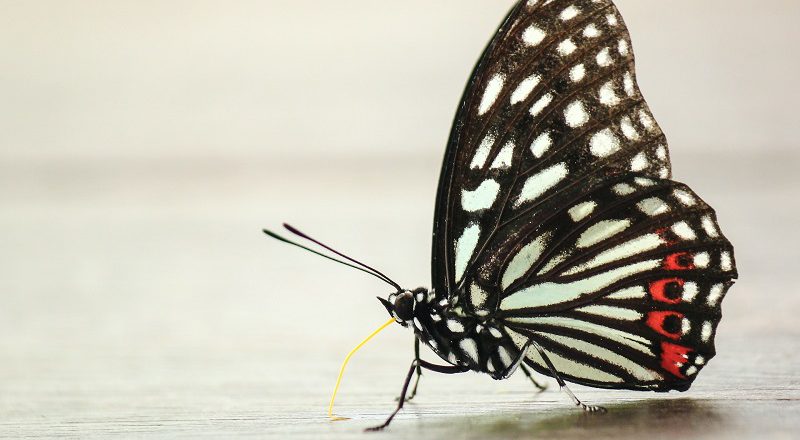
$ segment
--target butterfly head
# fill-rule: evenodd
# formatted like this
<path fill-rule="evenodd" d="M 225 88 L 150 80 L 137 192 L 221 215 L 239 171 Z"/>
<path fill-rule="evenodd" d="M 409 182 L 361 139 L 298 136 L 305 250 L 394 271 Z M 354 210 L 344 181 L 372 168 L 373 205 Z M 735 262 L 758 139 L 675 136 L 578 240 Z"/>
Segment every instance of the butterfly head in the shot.
<path fill-rule="evenodd" d="M 378 297 L 379 301 L 384 305 L 390 315 L 401 325 L 406 326 L 414 319 L 418 304 L 424 301 L 427 295 L 427 290 L 423 288 L 419 288 L 412 291 L 408 290 L 399 291 L 391 294 L 385 299 Z"/>

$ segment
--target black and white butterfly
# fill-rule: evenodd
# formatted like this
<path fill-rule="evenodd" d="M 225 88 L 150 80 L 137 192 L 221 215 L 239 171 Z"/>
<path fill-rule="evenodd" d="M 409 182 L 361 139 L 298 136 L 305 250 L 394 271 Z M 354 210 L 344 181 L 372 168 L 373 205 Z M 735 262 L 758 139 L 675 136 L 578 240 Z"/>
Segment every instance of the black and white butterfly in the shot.
<path fill-rule="evenodd" d="M 511 10 L 477 64 L 461 101 L 446 150 L 436 201 L 432 257 L 432 289 L 403 290 L 379 272 L 364 266 L 398 288 L 383 303 L 390 315 L 447 362 L 440 366 L 419 359 L 419 349 L 406 378 L 397 409 L 379 429 L 387 426 L 400 408 L 414 374 L 423 368 L 444 373 L 478 371 L 503 380 L 520 368 L 531 378 L 529 368 L 556 379 L 578 405 L 591 412 L 602 408 L 584 405 L 566 388 L 564 381 L 602 388 L 661 391 L 688 389 L 700 370 L 715 354 L 714 337 L 721 315 L 720 303 L 737 274 L 731 245 L 721 232 L 713 209 L 685 185 L 672 180 L 666 139 L 637 87 L 630 39 L 622 18 L 611 0 L 522 0 Z"/>

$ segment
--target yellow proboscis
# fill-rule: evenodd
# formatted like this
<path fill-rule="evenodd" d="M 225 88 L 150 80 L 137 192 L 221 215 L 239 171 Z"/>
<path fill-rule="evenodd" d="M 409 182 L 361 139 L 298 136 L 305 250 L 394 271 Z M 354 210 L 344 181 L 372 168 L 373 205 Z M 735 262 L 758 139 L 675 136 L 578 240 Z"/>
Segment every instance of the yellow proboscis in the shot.
<path fill-rule="evenodd" d="M 328 417 L 333 421 L 347 420 L 347 418 L 334 416 L 333 413 L 333 408 L 336 396 L 338 392 L 345 369 L 351 357 L 361 348 L 375 336 L 391 324 L 396 321 L 392 318 L 390 319 L 380 327 L 369 335 L 347 354 L 340 369 L 334 390 L 328 408 Z"/>

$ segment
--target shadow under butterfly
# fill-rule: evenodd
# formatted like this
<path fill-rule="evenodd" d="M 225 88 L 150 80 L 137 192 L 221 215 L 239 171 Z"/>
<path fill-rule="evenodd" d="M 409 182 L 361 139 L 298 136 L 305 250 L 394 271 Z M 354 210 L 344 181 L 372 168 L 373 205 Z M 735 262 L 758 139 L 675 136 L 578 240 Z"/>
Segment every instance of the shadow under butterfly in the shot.
<path fill-rule="evenodd" d="M 404 289 L 379 271 L 333 249 L 287 225 L 288 230 L 351 262 L 346 262 L 265 231 L 273 237 L 376 276 L 396 289 L 387 299 L 379 298 L 394 322 L 414 330 L 416 354 L 405 379 L 397 408 L 377 430 L 385 429 L 404 404 L 413 377 L 417 378 L 409 398 L 415 395 L 422 369 L 449 374 L 477 371 L 503 380 L 519 369 L 538 387 L 531 370 L 554 378 L 576 405 L 589 412 L 604 412 L 603 407 L 584 405 L 567 387 L 565 381 L 601 388 L 659 391 L 688 390 L 700 370 L 715 355 L 714 336 L 721 317 L 721 301 L 737 276 L 732 245 L 722 234 L 713 209 L 684 184 L 672 180 L 667 141 L 637 86 L 630 38 L 619 12 L 610 0 L 524 0 L 514 6 L 493 37 L 469 79 L 448 142 L 438 188 L 434 220 L 432 259 L 432 288 Z M 431 348 L 446 364 L 435 364 L 419 358 L 419 342 Z"/>

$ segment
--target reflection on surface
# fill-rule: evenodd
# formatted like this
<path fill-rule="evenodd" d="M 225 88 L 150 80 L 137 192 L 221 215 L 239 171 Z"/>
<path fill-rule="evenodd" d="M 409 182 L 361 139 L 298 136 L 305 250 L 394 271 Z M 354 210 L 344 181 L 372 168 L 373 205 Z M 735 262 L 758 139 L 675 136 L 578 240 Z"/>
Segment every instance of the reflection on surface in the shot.
<path fill-rule="evenodd" d="M 726 421 L 730 416 L 717 408 L 718 401 L 682 398 L 678 399 L 650 399 L 633 402 L 607 405 L 608 414 L 592 414 L 571 410 L 552 410 L 536 414 L 534 409 L 531 413 L 518 413 L 495 416 L 489 415 L 472 417 L 468 424 L 451 423 L 451 426 L 461 425 L 465 432 L 451 432 L 453 438 L 509 439 L 514 438 L 548 438 L 552 439 L 577 438 L 584 439 L 637 437 L 642 438 L 696 438 L 697 433 L 701 432 L 710 436 L 719 436 L 721 432 L 733 428 Z"/>

